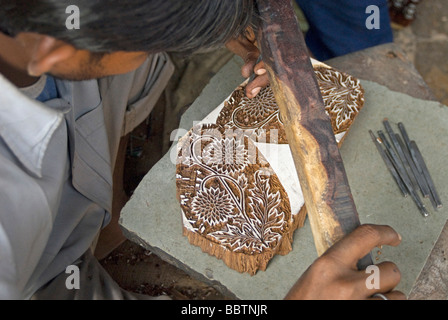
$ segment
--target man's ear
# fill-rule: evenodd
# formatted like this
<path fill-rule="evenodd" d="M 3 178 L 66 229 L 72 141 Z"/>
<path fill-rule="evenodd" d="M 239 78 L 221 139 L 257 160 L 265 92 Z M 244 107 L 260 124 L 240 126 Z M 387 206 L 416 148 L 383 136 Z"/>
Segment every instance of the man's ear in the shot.
<path fill-rule="evenodd" d="M 40 76 L 45 73 L 50 72 L 55 65 L 71 58 L 76 54 L 76 48 L 69 44 L 46 35 L 39 35 L 35 40 L 35 41 L 27 67 L 29 75 L 34 76 Z"/>

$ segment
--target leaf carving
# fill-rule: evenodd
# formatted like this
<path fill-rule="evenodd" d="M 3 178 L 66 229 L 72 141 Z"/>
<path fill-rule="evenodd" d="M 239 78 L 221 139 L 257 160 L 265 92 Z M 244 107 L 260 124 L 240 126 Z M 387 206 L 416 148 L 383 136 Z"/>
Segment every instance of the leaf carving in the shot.
<path fill-rule="evenodd" d="M 315 72 L 322 95 L 326 111 L 331 118 L 334 131 L 338 132 L 346 126 L 356 116 L 360 109 L 360 104 L 359 102 L 363 100 L 363 91 L 358 80 L 349 75 L 340 72 L 332 69 L 324 68 L 316 68 Z"/>
<path fill-rule="evenodd" d="M 281 212 L 277 209 L 280 203 L 281 199 L 279 192 L 271 193 L 268 179 L 262 178 L 258 170 L 255 174 L 255 182 L 254 187 L 248 190 L 249 196 L 249 201 L 248 205 L 251 209 L 240 214 L 245 216 L 234 217 L 233 225 L 228 225 L 226 230 L 212 232 L 208 234 L 225 245 L 230 246 L 233 250 L 237 252 L 243 249 L 249 249 L 254 252 L 261 252 L 265 249 L 274 246 L 280 238 L 286 224 L 284 212 Z"/>

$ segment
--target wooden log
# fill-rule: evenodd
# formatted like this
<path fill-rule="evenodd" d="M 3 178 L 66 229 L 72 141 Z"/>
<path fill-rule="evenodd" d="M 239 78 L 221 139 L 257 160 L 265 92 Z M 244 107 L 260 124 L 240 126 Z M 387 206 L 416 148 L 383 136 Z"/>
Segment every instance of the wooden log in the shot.
<path fill-rule="evenodd" d="M 290 0 L 257 0 L 260 17 L 260 24 L 257 39 L 286 131 L 286 136 L 289 143 L 302 189 L 317 251 L 319 256 L 346 234 L 350 232 L 360 225 L 359 217 L 352 196 L 342 159 L 333 132 L 329 116 L 325 112 L 324 104 L 308 53 L 307 48 Z M 361 269 L 373 263 L 369 254 L 358 264 Z"/>

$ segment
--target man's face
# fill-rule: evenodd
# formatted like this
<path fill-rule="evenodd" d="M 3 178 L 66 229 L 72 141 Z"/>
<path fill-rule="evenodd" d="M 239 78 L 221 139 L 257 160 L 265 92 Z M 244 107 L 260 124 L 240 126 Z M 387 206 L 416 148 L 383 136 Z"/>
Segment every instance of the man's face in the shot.
<path fill-rule="evenodd" d="M 136 69 L 145 61 L 148 56 L 148 52 L 131 52 L 119 51 L 108 53 L 96 53 L 86 50 L 76 49 L 71 45 L 51 37 L 34 33 L 21 33 L 16 36 L 14 40 L 19 46 L 21 53 L 23 53 L 28 72 L 32 76 L 39 76 L 45 73 L 50 74 L 61 79 L 79 81 L 100 78 L 107 76 L 127 73 Z"/>
<path fill-rule="evenodd" d="M 73 57 L 65 61 L 56 63 L 48 72 L 54 76 L 63 79 L 76 81 L 94 79 L 112 75 L 127 73 L 136 69 L 145 61 L 148 56 L 148 53 L 142 52 L 116 52 L 103 54 L 93 53 L 83 50 L 79 50 Z"/>

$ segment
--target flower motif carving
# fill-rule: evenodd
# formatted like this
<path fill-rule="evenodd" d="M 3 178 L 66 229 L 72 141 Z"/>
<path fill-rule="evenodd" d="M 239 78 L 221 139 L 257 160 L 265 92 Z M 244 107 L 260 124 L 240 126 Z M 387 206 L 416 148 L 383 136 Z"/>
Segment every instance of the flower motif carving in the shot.
<path fill-rule="evenodd" d="M 362 106 L 364 101 L 363 95 L 364 93 L 359 81 L 351 76 L 332 69 L 321 67 L 323 68 L 316 68 L 315 72 L 325 105 L 326 112 L 330 116 L 333 128 L 336 134 L 347 129 L 351 122 L 358 113 Z"/>
<path fill-rule="evenodd" d="M 231 197 L 222 190 L 211 187 L 200 190 L 191 202 L 191 208 L 197 218 L 197 221 L 201 224 L 212 227 L 227 222 L 229 217 L 231 216 L 234 208 Z"/>
<path fill-rule="evenodd" d="M 278 106 L 273 93 L 272 88 L 268 86 L 261 90 L 257 96 L 251 99 L 247 98 L 244 92 L 244 86 L 240 86 L 228 100 L 217 119 L 217 124 L 231 128 L 243 129 L 248 134 L 252 134 L 258 141 L 270 143 L 287 143 L 286 136 Z M 347 74 L 327 66 L 320 65 L 314 67 L 316 77 L 322 96 L 325 106 L 325 110 L 330 119 L 335 134 L 341 133 L 347 130 L 358 113 L 364 104 L 364 91 L 359 80 Z"/>
<path fill-rule="evenodd" d="M 269 86 L 262 89 L 256 97 L 250 99 L 243 95 L 239 104 L 239 108 L 235 111 L 233 116 L 233 120 L 236 126 L 240 128 L 247 128 L 251 127 L 256 128 L 260 127 L 266 123 L 266 119 L 271 118 L 272 115 L 277 115 L 279 111 L 273 92 Z"/>
<path fill-rule="evenodd" d="M 248 163 L 248 154 L 243 143 L 240 141 L 233 138 L 226 138 L 222 139 L 215 139 L 204 148 L 203 155 L 203 162 L 218 172 L 224 174 L 234 173 L 243 169 Z"/>
<path fill-rule="evenodd" d="M 275 174 L 265 160 L 263 166 L 260 162 L 252 163 L 248 157 L 248 149 L 253 143 L 248 137 L 228 136 L 219 138 L 215 135 L 207 135 L 205 130 L 192 130 L 185 138 L 181 149 L 187 145 L 187 159 L 179 159 L 177 167 L 177 187 L 180 192 L 178 196 L 186 219 L 184 223 L 189 224 L 189 229 L 232 252 L 242 252 L 251 254 L 264 252 L 275 248 L 288 228 L 288 224 L 291 218 L 290 206 L 288 197 Z"/>

